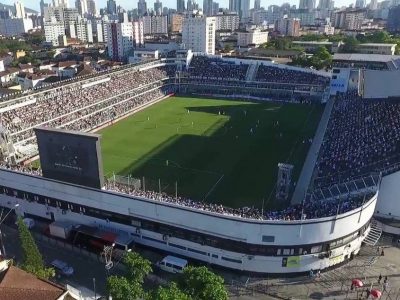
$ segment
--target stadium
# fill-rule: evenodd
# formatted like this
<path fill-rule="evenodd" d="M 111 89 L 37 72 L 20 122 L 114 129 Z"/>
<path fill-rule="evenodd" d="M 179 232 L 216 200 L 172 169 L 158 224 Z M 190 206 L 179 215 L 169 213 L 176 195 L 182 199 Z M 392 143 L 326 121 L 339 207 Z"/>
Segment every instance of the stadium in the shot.
<path fill-rule="evenodd" d="M 16 214 L 47 222 L 64 221 L 97 227 L 133 239 L 135 243 L 214 265 L 254 273 L 296 273 L 328 268 L 348 260 L 358 253 L 363 243 L 375 244 L 383 229 L 372 219 L 374 214 L 386 215 L 387 203 L 392 203 L 399 162 L 399 103 L 395 99 L 363 100 L 350 72 L 342 71 L 341 75 L 280 65 L 270 62 L 194 54 L 189 51 L 179 51 L 170 57 L 131 65 L 49 86 L 1 101 L 1 143 L 0 196 L 1 206 L 15 210 Z M 379 212 L 376 208 L 377 202 L 384 204 Z"/>

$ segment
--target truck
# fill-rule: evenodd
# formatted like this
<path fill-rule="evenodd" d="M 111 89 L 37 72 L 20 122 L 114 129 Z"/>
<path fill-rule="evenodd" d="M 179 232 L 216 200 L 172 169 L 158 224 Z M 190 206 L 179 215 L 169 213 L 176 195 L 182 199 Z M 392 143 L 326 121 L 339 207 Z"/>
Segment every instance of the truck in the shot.
<path fill-rule="evenodd" d="M 60 238 L 66 240 L 69 238 L 70 233 L 74 226 L 70 223 L 61 221 L 56 221 L 50 224 L 49 225 L 49 234 L 54 237 Z"/>

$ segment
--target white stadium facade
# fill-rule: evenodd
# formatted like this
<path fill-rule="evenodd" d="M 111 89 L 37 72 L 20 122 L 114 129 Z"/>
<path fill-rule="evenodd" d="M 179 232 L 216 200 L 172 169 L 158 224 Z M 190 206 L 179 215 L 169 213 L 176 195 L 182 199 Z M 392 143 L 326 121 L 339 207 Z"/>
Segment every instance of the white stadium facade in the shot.
<path fill-rule="evenodd" d="M 335 86 L 335 80 L 330 81 L 332 74 L 281 66 L 255 60 L 247 61 L 231 59 L 221 61 L 239 75 L 223 78 L 201 75 L 198 71 L 186 72 L 191 68 L 196 68 L 191 63 L 194 54 L 183 52 L 174 57 L 130 66 L 39 89 L 0 102 L 3 126 L 2 135 L 2 166 L 0 170 L 0 206 L 10 209 L 14 209 L 17 215 L 34 218 L 47 222 L 62 221 L 99 227 L 119 234 L 131 236 L 135 243 L 222 267 L 253 273 L 297 273 L 329 268 L 348 260 L 358 253 L 363 243 L 374 244 L 385 227 L 374 219 L 374 215 L 382 220 L 400 217 L 400 209 L 397 203 L 400 176 L 398 170 L 368 174 L 313 190 L 309 188 L 311 177 L 303 169 L 302 175 L 310 178 L 301 181 L 308 201 L 334 201 L 338 203 L 327 216 L 319 218 L 309 218 L 305 215 L 298 220 L 272 219 L 255 219 L 205 210 L 124 193 L 112 188 L 94 188 L 47 178 L 36 172 L 20 165 L 37 154 L 36 142 L 32 128 L 38 126 L 47 126 L 88 132 L 93 131 L 115 119 L 130 114 L 136 110 L 161 100 L 171 93 L 183 90 L 187 93 L 209 93 L 231 97 L 235 96 L 260 101 L 276 100 L 295 101 L 305 99 L 327 102 L 330 88 Z M 131 80 L 131 86 L 117 94 L 113 90 L 108 99 L 99 100 L 88 97 L 85 104 L 79 103 L 72 108 L 60 108 L 63 119 L 54 113 L 51 118 L 33 120 L 27 125 L 22 118 L 24 111 L 36 108 L 54 98 L 64 102 L 62 95 L 95 87 L 103 93 L 101 89 L 131 75 L 138 80 L 137 86 Z M 344 211 L 339 208 L 351 199 L 358 199 Z M 272 69 L 273 76 L 289 76 L 281 81 L 268 77 Z M 324 110 L 332 109 L 332 105 L 329 100 Z M 298 78 L 295 82 L 290 81 L 292 76 Z M 346 87 L 352 81 L 347 77 Z M 6 119 L 13 125 L 5 124 Z M 145 72 L 152 72 L 148 77 Z"/>

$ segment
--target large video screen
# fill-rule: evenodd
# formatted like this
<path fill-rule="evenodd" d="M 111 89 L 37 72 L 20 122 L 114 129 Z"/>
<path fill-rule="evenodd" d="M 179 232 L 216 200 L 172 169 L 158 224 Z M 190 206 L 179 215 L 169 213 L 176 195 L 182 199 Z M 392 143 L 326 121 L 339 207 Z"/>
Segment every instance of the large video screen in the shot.
<path fill-rule="evenodd" d="M 103 173 L 100 146 L 100 135 L 63 130 L 39 127 L 34 129 L 36 134 L 43 177 L 100 189 L 103 185 Z"/>

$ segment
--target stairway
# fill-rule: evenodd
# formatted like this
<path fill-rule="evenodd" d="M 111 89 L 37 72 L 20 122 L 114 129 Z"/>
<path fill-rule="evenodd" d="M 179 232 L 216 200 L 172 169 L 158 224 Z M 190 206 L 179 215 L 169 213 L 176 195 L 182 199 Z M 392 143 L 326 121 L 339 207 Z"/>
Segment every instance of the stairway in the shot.
<path fill-rule="evenodd" d="M 248 70 L 246 74 L 246 81 L 249 82 L 254 81 L 255 79 L 256 74 L 258 69 L 258 63 L 253 63 L 255 64 L 250 64 Z"/>
<path fill-rule="evenodd" d="M 367 236 L 364 240 L 364 243 L 370 246 L 375 246 L 379 240 L 382 234 L 382 229 L 374 219 L 372 219 L 370 227 L 370 230 Z"/>

